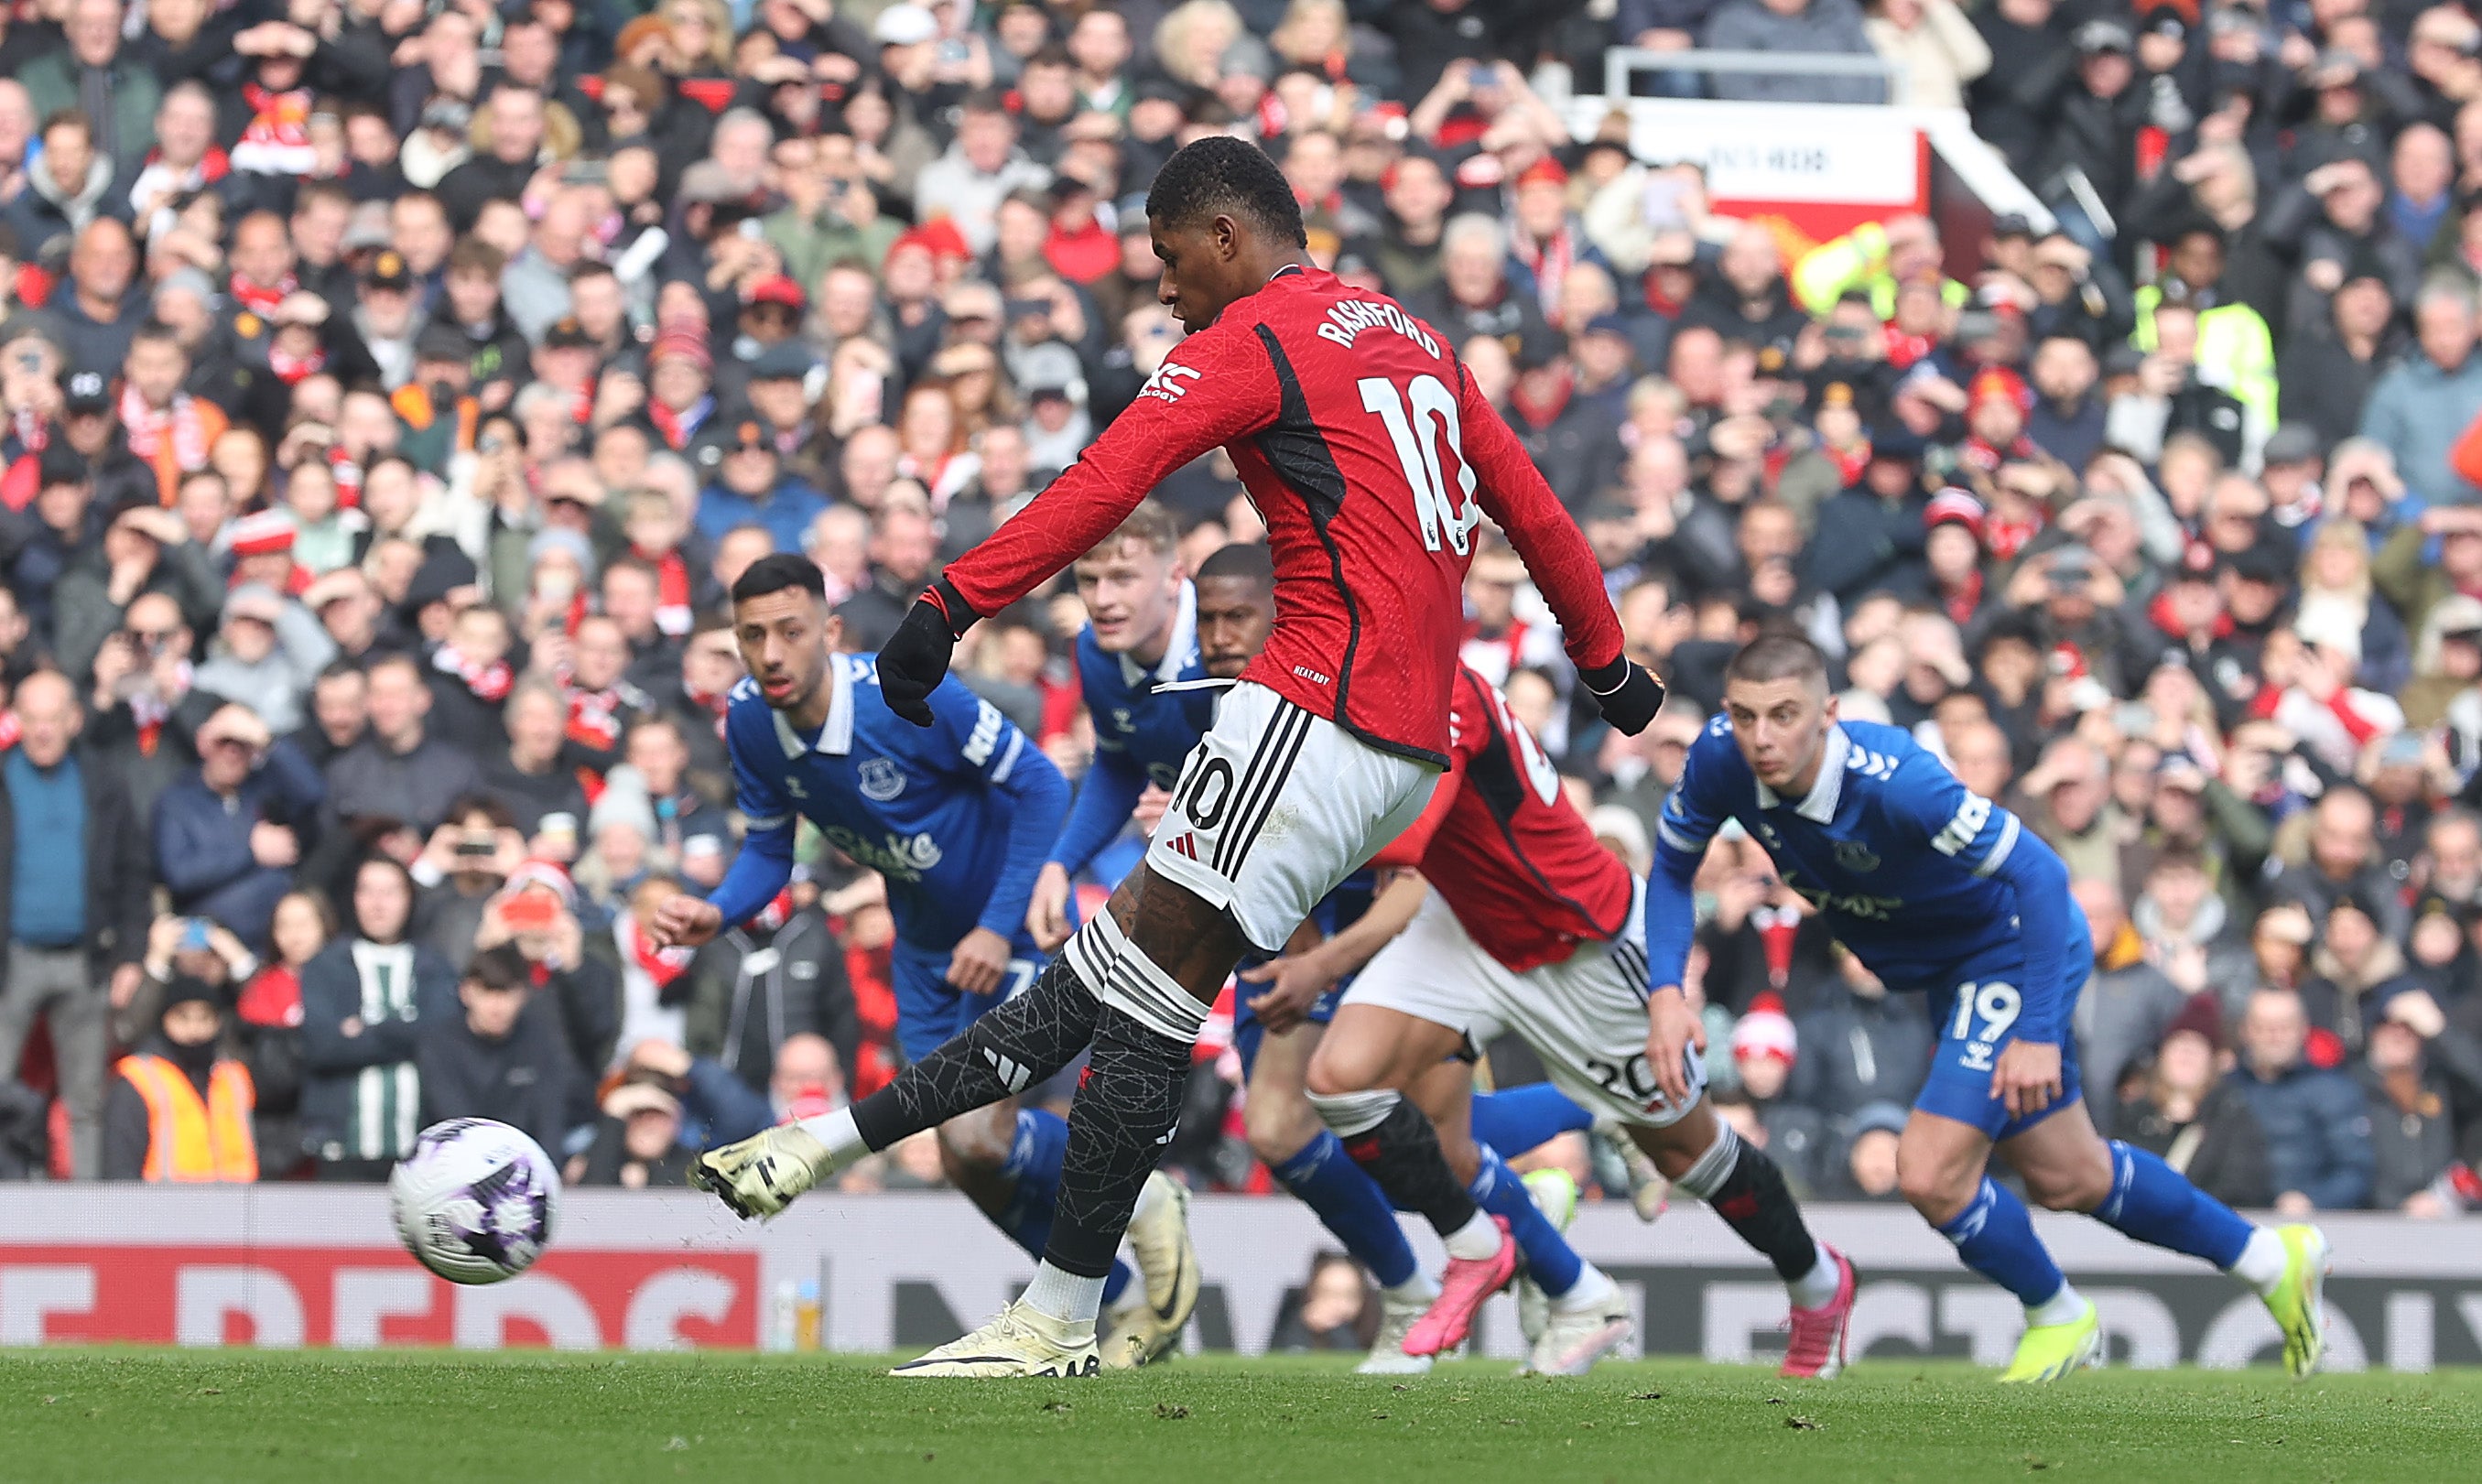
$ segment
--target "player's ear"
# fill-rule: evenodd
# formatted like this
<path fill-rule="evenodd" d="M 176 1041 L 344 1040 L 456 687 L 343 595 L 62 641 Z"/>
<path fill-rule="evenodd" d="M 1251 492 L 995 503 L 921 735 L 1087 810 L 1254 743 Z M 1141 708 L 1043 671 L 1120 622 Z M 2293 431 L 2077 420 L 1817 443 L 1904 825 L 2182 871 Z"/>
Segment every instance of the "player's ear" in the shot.
<path fill-rule="evenodd" d="M 822 629 L 822 635 L 825 647 L 832 652 L 840 650 L 843 634 L 843 623 L 840 616 L 832 610 L 826 610 Z M 821 607 L 826 609 L 823 601 Z"/>
<path fill-rule="evenodd" d="M 1222 260 L 1229 261 L 1239 254 L 1241 232 L 1237 220 L 1228 214 L 1218 214 L 1211 220 L 1210 230 L 1214 240 L 1217 254 Z"/>

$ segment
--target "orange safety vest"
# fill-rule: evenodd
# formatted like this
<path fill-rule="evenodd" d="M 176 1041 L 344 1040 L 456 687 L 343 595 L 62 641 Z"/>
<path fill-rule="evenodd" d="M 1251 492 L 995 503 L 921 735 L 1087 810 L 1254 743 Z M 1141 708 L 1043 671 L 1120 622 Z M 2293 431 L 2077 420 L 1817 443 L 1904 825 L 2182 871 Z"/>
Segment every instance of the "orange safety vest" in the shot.
<path fill-rule="evenodd" d="M 247 1069 L 236 1060 L 220 1060 L 214 1065 L 204 1104 L 187 1074 L 168 1060 L 147 1053 L 123 1057 L 117 1069 L 140 1093 L 148 1109 L 149 1140 L 143 1179 L 150 1182 L 251 1182 L 259 1178 L 251 1121 L 255 1088 Z"/>

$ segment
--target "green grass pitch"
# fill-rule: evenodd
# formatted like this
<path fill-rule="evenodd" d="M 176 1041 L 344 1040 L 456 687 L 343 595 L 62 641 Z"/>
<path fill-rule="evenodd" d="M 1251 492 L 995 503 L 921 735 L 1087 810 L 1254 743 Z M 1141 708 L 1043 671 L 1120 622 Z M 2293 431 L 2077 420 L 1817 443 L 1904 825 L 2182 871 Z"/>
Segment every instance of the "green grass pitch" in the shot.
<path fill-rule="evenodd" d="M 2248 1481 L 2441 1480 L 2469 1477 L 2482 1417 L 2482 1372 L 2322 1377 L 2295 1386 L 2269 1369 L 2239 1373 L 2100 1371 L 2046 1389 L 2003 1389 L 1957 1364 L 1868 1363 L 1834 1383 L 1781 1382 L 1763 1369 L 1669 1361 L 1609 1365 L 1581 1380 L 1512 1379 L 1503 1364 L 1465 1363 L 1412 1380 L 1353 1377 L 1341 1362 L 1190 1360 L 1134 1374 L 1070 1382 L 897 1382 L 852 1359 L 726 1356 L 502 1356 L 65 1350 L 0 1352 L 0 1480 L 183 1484 L 514 1480 L 526 1484 L 687 1479 L 747 1484 L 821 1480 L 1201 1484 L 1313 1479 L 1327 1484 L 1693 1480 L 1705 1484 L 1857 1484 L 1867 1480 Z"/>

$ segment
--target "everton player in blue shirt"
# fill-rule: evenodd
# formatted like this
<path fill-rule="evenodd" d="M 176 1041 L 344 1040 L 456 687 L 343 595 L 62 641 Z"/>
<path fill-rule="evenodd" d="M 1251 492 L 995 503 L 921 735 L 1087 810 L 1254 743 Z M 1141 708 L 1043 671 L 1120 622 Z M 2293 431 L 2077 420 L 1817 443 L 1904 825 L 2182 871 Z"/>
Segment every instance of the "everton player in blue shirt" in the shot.
<path fill-rule="evenodd" d="M 1031 981 L 1044 962 L 1022 927 L 1036 874 L 1068 808 L 1068 785 L 1038 747 L 952 676 L 931 694 L 935 724 L 926 729 L 895 718 L 883 702 L 873 658 L 834 652 L 842 625 L 826 606 L 823 574 L 805 557 L 780 553 L 754 562 L 732 588 L 734 629 L 749 675 L 732 692 L 725 731 L 748 832 L 739 857 L 709 898 L 677 897 L 661 911 L 657 932 L 672 942 L 695 944 L 758 914 L 789 880 L 798 814 L 854 861 L 884 875 L 897 938 L 892 953 L 900 1050 L 918 1060 Z M 1003 1100 L 938 1126 L 942 1171 L 1015 1241 L 1039 1258 L 1049 1235 L 1067 1132 L 1058 1116 Z M 1163 1177 L 1128 1233 L 1149 1275 L 1148 1298 L 1197 1288 L 1185 1232 L 1186 1195 Z M 1106 1283 L 1113 1298 L 1129 1284 L 1124 1264 Z"/>
<path fill-rule="evenodd" d="M 2070 1285 L 2035 1233 L 2023 1202 L 1983 1173 L 1994 1146 L 2046 1208 L 2084 1211 L 2136 1239 L 2210 1260 L 2259 1293 L 2283 1334 L 2286 1369 L 2306 1376 L 2323 1352 L 2327 1240 L 2315 1227 L 2256 1228 L 2143 1150 L 2100 1139 L 2082 1105 L 2071 1015 L 2092 968 L 2090 936 L 2061 859 L 2007 810 L 1971 793 L 1901 729 L 1837 720 L 1822 653 L 1799 636 L 1766 635 L 1744 647 L 1728 670 L 1725 711 L 1701 736 L 1662 814 L 1646 912 L 1651 990 L 1649 1060 L 1668 1096 L 1687 1094 L 1683 1050 L 1704 1039 L 1679 989 L 1694 924 L 1692 883 L 1707 842 L 1728 819 L 1737 821 L 1771 856 L 1783 881 L 1824 914 L 1840 941 L 1892 990 L 1925 991 L 1941 1040 L 1898 1150 L 1900 1190 L 1974 1268 L 2020 1298 L 2029 1325 L 2003 1381 L 2050 1381 L 2102 1358 L 2096 1310 Z"/>

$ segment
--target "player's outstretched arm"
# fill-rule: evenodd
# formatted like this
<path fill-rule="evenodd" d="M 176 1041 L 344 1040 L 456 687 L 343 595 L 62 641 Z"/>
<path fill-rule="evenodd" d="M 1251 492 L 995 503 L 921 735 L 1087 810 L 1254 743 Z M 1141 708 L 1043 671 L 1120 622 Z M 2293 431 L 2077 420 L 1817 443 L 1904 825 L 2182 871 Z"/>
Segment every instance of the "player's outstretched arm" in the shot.
<path fill-rule="evenodd" d="M 1460 440 L 1464 454 L 1477 477 L 1477 500 L 1508 536 L 1561 625 L 1568 653 L 1606 719 L 1625 733 L 1635 734 L 1650 724 L 1664 698 L 1661 683 L 1624 654 L 1622 632 L 1597 562 L 1574 518 L 1560 502 L 1513 432 L 1460 367 Z"/>
<path fill-rule="evenodd" d="M 917 601 L 878 661 L 881 683 L 891 709 L 919 727 L 932 725 L 928 698 L 946 671 L 954 644 L 976 621 L 1023 596 L 1101 541 L 1166 476 L 1210 450 L 1268 425 L 1279 411 L 1281 391 L 1266 354 L 1249 328 L 1238 325 L 1205 330 L 1177 346 L 1133 402 L 1035 501 L 944 571 Z"/>

